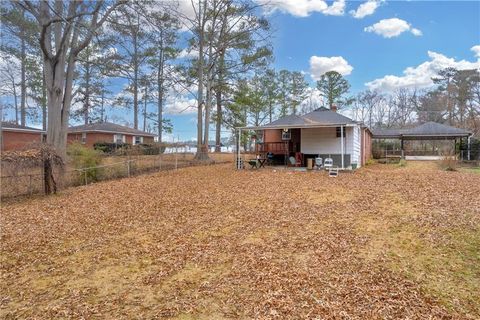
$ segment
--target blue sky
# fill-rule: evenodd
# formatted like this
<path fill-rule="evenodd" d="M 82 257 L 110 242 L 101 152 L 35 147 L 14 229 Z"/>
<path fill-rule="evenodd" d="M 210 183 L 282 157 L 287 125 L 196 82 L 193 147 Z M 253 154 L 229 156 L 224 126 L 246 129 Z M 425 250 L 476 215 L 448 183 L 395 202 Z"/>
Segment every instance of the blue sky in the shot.
<path fill-rule="evenodd" d="M 368 88 L 388 92 L 404 87 L 421 89 L 430 87 L 430 78 L 437 70 L 451 65 L 460 69 L 473 68 L 480 68 L 480 47 L 474 47 L 480 45 L 480 1 L 368 1 L 375 4 L 376 9 L 363 17 L 354 18 L 354 14 L 365 1 L 335 1 L 344 7 L 330 13 L 319 0 L 257 0 L 258 3 L 271 5 L 266 10 L 275 31 L 273 41 L 275 58 L 274 67 L 278 70 L 283 69 L 304 71 L 306 78 L 313 88 L 311 57 L 315 56 L 332 63 L 331 69 L 338 65 L 338 69 L 353 68 L 350 73 L 344 71 L 344 75 L 350 83 L 352 95 Z M 171 116 L 181 138 L 195 137 L 195 123 L 189 115 Z M 385 31 L 405 30 L 397 35 L 386 37 Z M 340 64 L 331 57 L 341 57 L 344 61 Z M 331 7 L 333 2 L 327 0 L 326 5 Z M 411 68 L 405 77 L 404 70 Z M 327 70 L 325 65 L 318 70 Z M 385 19 L 383 24 L 374 26 Z M 366 85 L 375 80 L 377 82 Z"/>
<path fill-rule="evenodd" d="M 273 42 L 275 61 L 272 66 L 278 70 L 285 69 L 304 72 L 307 79 L 314 88 L 316 78 L 326 71 L 335 70 L 343 74 L 350 83 L 352 95 L 368 88 L 390 93 L 398 88 L 423 89 L 431 86 L 431 77 L 440 69 L 451 66 L 460 69 L 480 68 L 480 1 L 399 1 L 377 0 L 356 1 L 292 0 L 252 0 L 260 4 L 264 4 L 263 10 L 270 20 L 274 29 Z M 171 119 L 174 127 L 174 136 L 184 140 L 196 137 L 196 111 L 193 107 L 179 114 L 177 110 L 183 110 L 190 105 L 196 105 L 192 97 L 185 96 L 167 101 L 167 111 L 165 117 Z M 133 114 L 131 110 L 122 108 L 110 113 L 109 119 L 132 125 Z M 124 85 L 124 81 L 111 79 L 116 92 Z M 188 11 L 188 0 L 182 0 L 184 9 Z M 214 137 L 213 124 L 210 137 Z"/>
<path fill-rule="evenodd" d="M 342 56 L 353 68 L 352 74 L 346 76 L 352 86 L 352 91 L 365 90 L 365 83 L 389 74 L 400 75 L 408 67 L 415 67 L 428 60 L 428 51 L 436 52 L 457 60 L 475 61 L 474 51 L 469 50 L 475 45 L 480 44 L 480 2 L 476 1 L 388 1 L 381 3 L 374 13 L 361 19 L 355 19 L 347 12 L 357 9 L 362 2 L 346 2 L 345 14 L 341 16 L 333 16 L 315 12 L 306 17 L 299 17 L 277 11 L 272 15 L 272 22 L 277 30 L 274 42 L 276 62 L 275 67 L 309 72 L 309 60 L 311 56 Z M 374 24 L 381 20 L 391 18 L 402 19 L 421 31 L 422 36 L 416 36 L 409 32 L 405 32 L 396 37 L 389 38 L 370 32 L 363 31 L 365 28 Z"/>

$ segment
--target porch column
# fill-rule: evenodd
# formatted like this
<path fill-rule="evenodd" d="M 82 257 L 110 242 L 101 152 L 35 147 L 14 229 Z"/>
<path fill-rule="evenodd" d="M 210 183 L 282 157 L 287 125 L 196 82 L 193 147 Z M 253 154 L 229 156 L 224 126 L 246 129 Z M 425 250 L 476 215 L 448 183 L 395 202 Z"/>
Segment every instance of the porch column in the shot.
<path fill-rule="evenodd" d="M 341 128 L 341 159 L 342 169 L 344 169 L 345 168 L 344 163 L 344 128 L 343 126 L 339 127 Z"/>

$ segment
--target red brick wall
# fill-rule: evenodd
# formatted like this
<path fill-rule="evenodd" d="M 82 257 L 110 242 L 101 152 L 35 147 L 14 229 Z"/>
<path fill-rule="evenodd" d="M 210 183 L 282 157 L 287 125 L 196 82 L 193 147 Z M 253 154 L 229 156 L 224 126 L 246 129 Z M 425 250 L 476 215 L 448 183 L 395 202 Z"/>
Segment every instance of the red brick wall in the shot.
<path fill-rule="evenodd" d="M 92 147 L 95 143 L 99 142 L 103 142 L 114 143 L 114 134 L 112 133 L 88 132 L 87 131 L 86 137 L 86 141 L 85 146 Z M 71 143 L 76 141 L 81 142 L 82 134 L 80 133 L 69 133 L 67 137 L 67 142 Z M 129 144 L 133 144 L 134 140 L 134 135 L 125 135 L 125 142 Z M 144 137 L 143 143 L 154 143 L 154 138 L 152 137 Z"/>
<path fill-rule="evenodd" d="M 21 149 L 30 144 L 37 143 L 41 142 L 42 137 L 42 133 L 30 132 L 8 131 L 2 131 L 2 141 L 1 150 L 4 151 L 19 149 Z"/>
<path fill-rule="evenodd" d="M 282 138 L 281 140 L 282 134 L 282 129 L 268 129 L 264 130 L 264 142 L 282 142 Z"/>
<path fill-rule="evenodd" d="M 114 138 L 112 133 L 87 132 L 85 146 L 89 147 L 93 147 L 94 144 L 98 142 L 105 142 L 112 143 L 114 142 Z M 82 138 L 82 133 L 69 133 L 67 136 L 67 140 L 69 143 L 76 142 L 81 142 Z"/>
<path fill-rule="evenodd" d="M 370 131 L 368 129 L 364 128 L 365 129 L 362 129 L 361 141 L 362 149 L 362 157 L 361 161 L 362 161 L 361 165 L 365 165 L 368 160 L 372 158 L 372 135 Z"/>

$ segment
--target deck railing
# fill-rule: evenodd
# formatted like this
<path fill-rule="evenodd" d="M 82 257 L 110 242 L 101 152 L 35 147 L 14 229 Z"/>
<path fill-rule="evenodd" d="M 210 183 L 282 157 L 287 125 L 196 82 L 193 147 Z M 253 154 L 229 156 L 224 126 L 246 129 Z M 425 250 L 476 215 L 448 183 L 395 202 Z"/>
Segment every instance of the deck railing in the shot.
<path fill-rule="evenodd" d="M 265 153 L 265 154 L 269 152 L 276 154 L 283 154 L 288 153 L 291 148 L 290 147 L 290 143 L 287 141 L 285 141 L 280 142 L 268 142 L 260 143 L 256 144 L 256 153 L 262 154 Z"/>

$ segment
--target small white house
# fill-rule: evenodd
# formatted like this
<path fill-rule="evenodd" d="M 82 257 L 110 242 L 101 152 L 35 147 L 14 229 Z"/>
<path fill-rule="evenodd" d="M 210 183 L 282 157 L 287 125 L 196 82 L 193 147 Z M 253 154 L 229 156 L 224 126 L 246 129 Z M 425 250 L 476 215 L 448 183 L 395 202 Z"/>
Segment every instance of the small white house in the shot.
<path fill-rule="evenodd" d="M 287 116 L 262 126 L 237 128 L 239 135 L 246 130 L 256 132 L 252 137 L 255 141 L 255 152 L 262 157 L 269 153 L 279 162 L 290 157 L 301 159 L 301 166 L 306 166 L 308 159 L 317 157 L 333 159 L 334 166 L 341 168 L 347 168 L 353 165 L 360 168 L 371 156 L 371 131 L 364 125 L 336 112 L 336 109 L 329 109 L 322 107 L 302 116 L 294 115 Z"/>

